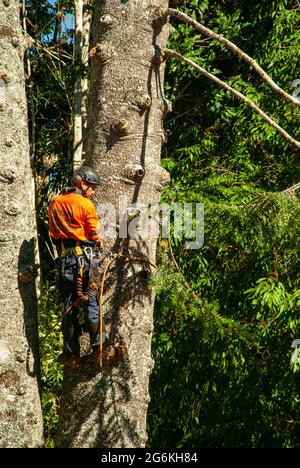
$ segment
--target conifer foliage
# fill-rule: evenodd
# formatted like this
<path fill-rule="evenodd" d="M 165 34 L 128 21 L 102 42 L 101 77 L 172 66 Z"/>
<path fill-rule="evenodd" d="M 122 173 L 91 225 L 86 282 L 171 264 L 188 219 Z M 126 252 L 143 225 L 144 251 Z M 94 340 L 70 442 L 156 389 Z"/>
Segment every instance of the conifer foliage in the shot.
<path fill-rule="evenodd" d="M 299 307 L 299 200 L 298 196 L 299 168 L 299 152 L 290 146 L 247 107 L 185 65 L 172 60 L 169 64 L 165 96 L 174 101 L 174 110 L 165 123 L 169 138 L 165 150 L 164 166 L 172 173 L 172 183 L 165 192 L 165 200 L 203 202 L 205 211 L 205 241 L 202 250 L 186 251 L 180 241 L 173 239 L 173 251 L 182 272 L 168 266 L 170 255 L 165 244 L 161 245 L 161 272 L 157 279 L 156 324 L 153 351 L 156 364 L 152 378 L 152 398 L 149 414 L 150 445 L 164 447 L 299 447 L 299 421 L 299 364 L 296 345 L 292 343 L 300 334 Z M 295 82 L 299 77 L 299 5 L 295 1 L 258 2 L 230 1 L 196 1 L 170 3 L 233 42 L 256 60 L 279 85 L 289 93 L 296 95 Z M 299 110 L 288 104 L 267 87 L 249 68 L 223 46 L 195 32 L 191 27 L 173 20 L 175 28 L 169 47 L 188 57 L 249 97 L 299 140 Z M 182 276 L 201 299 L 200 304 L 184 286 Z"/>

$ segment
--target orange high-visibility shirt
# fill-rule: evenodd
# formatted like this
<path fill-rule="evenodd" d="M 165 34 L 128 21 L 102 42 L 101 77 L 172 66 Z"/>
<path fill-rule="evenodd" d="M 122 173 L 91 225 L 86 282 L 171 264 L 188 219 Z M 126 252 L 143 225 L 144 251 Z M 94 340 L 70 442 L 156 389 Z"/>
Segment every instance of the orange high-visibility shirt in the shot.
<path fill-rule="evenodd" d="M 50 203 L 48 211 L 50 232 L 51 237 L 57 240 L 72 239 L 81 241 L 88 240 L 97 241 L 99 238 L 100 222 L 94 205 L 91 201 L 80 194 L 71 192 L 55 196 Z"/>

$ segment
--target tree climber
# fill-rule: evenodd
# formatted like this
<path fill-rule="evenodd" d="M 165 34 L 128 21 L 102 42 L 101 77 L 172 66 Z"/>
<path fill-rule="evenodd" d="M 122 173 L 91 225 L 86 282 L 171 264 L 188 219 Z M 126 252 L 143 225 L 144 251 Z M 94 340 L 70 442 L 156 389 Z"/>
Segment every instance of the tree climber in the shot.
<path fill-rule="evenodd" d="M 92 266 L 100 262 L 94 255 L 94 247 L 98 246 L 101 251 L 103 247 L 103 242 L 99 234 L 100 222 L 94 205 L 91 201 L 97 187 L 100 183 L 100 176 L 94 169 L 82 165 L 75 173 L 72 180 L 72 188 L 66 190 L 51 200 L 48 211 L 50 232 L 50 236 L 58 252 L 57 267 L 59 271 L 59 287 L 61 298 L 64 302 L 64 312 L 62 322 L 63 344 L 63 352 L 59 358 L 59 362 L 74 368 L 80 367 L 80 348 L 79 337 L 83 330 L 89 333 L 90 341 L 93 352 L 92 356 L 96 359 L 99 353 L 100 336 L 99 331 L 99 301 L 97 284 L 91 282 L 91 276 Z M 103 333 L 102 342 L 107 342 L 107 336 Z"/>

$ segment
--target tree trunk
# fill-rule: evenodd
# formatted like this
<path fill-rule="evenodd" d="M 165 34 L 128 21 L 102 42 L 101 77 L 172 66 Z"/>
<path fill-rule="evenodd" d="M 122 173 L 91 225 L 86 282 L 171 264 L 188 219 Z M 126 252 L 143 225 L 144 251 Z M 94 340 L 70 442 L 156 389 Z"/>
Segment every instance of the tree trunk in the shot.
<path fill-rule="evenodd" d="M 1 320 L 0 337 L 0 447 L 40 447 L 43 442 L 43 427 L 37 378 L 38 369 L 37 304 L 35 255 L 37 247 L 33 180 L 30 162 L 23 63 L 24 41 L 21 32 L 19 2 L 15 0 L 5 0 L 0 3 L 0 126 L 0 193 L 1 203 L 0 212 L 0 254 L 1 276 L 0 313 Z"/>
<path fill-rule="evenodd" d="M 90 1 L 86 0 L 83 11 L 83 30 L 82 53 L 82 61 L 84 73 L 82 80 L 82 104 L 81 108 L 82 122 L 82 135 L 83 139 L 82 152 L 82 159 L 85 160 L 85 155 L 84 151 L 85 149 L 84 142 L 86 138 L 87 124 L 88 95 L 88 89 L 89 81 L 88 77 L 89 65 L 89 49 L 90 35 L 91 19 L 92 19 L 90 10 L 89 9 L 89 5 Z"/>
<path fill-rule="evenodd" d="M 89 2 L 81 0 L 75 0 L 75 29 L 74 52 L 75 64 L 81 69 L 77 73 L 74 90 L 74 138 L 73 147 L 74 151 L 73 160 L 73 166 L 74 170 L 80 166 L 84 157 L 83 150 L 83 145 L 87 124 L 87 113 L 88 71 L 89 59 L 88 55 L 89 45 L 90 29 L 91 15 L 88 9 L 88 4 Z"/>
<path fill-rule="evenodd" d="M 81 70 L 76 71 L 76 75 L 74 91 L 74 121 L 73 162 L 73 168 L 74 170 L 81 165 L 82 153 L 82 117 L 81 113 L 82 101 L 82 72 L 81 68 L 82 60 L 82 46 L 83 24 L 83 0 L 75 0 L 75 25 L 74 48 L 74 54 L 75 66 Z"/>
<path fill-rule="evenodd" d="M 126 197 L 128 205 L 134 203 L 157 204 L 164 185 L 168 183 L 168 174 L 159 166 L 161 146 L 164 139 L 162 123 L 167 104 L 163 96 L 163 68 L 156 53 L 158 44 L 164 48 L 170 29 L 157 18 L 157 7 L 167 8 L 168 0 L 97 0 L 93 33 L 93 47 L 90 53 L 92 66 L 88 129 L 88 139 L 86 163 L 95 167 L 103 177 L 96 203 L 110 203 L 119 215 L 120 237 L 126 237 L 126 212 L 119 213 L 119 196 Z M 103 366 L 102 372 L 89 370 L 86 366 L 80 371 L 69 371 L 65 375 L 64 397 L 61 408 L 58 447 L 144 447 L 147 440 L 146 427 L 146 416 L 149 399 L 148 384 L 153 362 L 151 356 L 151 338 L 153 327 L 154 292 L 147 287 L 152 268 L 148 262 L 126 260 L 121 256 L 108 274 L 104 296 L 105 325 L 111 341 L 122 341 L 127 349 L 126 358 Z M 131 251 L 136 256 L 142 256 L 153 264 L 156 254 L 156 239 L 143 237 L 135 239 L 113 239 L 105 245 L 125 255 Z"/>

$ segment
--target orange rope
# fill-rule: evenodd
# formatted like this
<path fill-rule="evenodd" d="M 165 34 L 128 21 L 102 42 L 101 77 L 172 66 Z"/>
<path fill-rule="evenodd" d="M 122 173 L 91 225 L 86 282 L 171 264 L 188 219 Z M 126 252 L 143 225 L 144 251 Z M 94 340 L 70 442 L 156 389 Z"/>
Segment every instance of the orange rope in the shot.
<path fill-rule="evenodd" d="M 103 329 L 103 294 L 107 273 L 109 268 L 114 261 L 121 257 L 128 259 L 124 261 L 142 261 L 149 264 L 155 268 L 158 268 L 155 264 L 149 261 L 142 257 L 135 256 L 129 255 L 119 254 L 110 260 L 107 264 L 104 270 L 100 287 L 99 300 L 99 317 L 100 327 L 99 331 L 100 337 L 100 366 L 102 369 L 103 345 L 102 339 Z M 51 329 L 40 341 L 41 344 L 53 331 L 56 325 L 63 320 L 65 316 L 69 313 L 73 306 L 74 306 L 75 302 L 72 303 L 59 319 L 57 321 Z M 87 300 L 90 298 L 89 295 L 83 296 L 82 291 L 82 276 L 81 278 L 81 296 L 80 296 L 83 300 Z M 89 293 L 92 288 L 94 292 L 96 288 L 94 284 L 89 289 Z M 77 284 L 77 295 L 78 293 L 78 282 Z"/>

